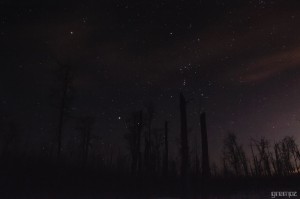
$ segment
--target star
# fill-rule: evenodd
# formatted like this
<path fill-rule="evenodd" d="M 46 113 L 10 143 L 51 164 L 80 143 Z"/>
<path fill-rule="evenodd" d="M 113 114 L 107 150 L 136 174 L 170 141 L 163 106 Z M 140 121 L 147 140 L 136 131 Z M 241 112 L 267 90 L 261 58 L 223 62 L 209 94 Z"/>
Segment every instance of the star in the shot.
<path fill-rule="evenodd" d="M 186 86 L 186 79 L 184 79 L 183 82 L 183 86 Z"/>

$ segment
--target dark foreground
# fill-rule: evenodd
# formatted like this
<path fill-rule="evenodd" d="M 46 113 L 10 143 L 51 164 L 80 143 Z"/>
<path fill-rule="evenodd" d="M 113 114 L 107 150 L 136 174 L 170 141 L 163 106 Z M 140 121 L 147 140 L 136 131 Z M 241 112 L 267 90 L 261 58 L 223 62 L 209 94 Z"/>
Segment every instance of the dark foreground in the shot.
<path fill-rule="evenodd" d="M 100 198 L 114 199 L 127 198 L 164 199 L 187 198 L 192 198 L 199 199 L 203 198 L 212 199 L 226 198 L 230 199 L 243 198 L 271 198 L 271 193 L 286 191 L 295 192 L 299 193 L 300 176 L 276 177 L 262 177 L 258 178 L 252 177 L 235 178 L 213 177 L 205 182 L 199 178 L 190 178 L 185 189 L 178 177 L 170 176 L 166 177 L 146 175 L 141 175 L 138 177 L 134 177 L 128 174 L 111 172 L 95 172 L 85 171 L 78 169 L 52 169 L 27 167 L 29 168 L 1 168 L 0 195 L 0 199 L 21 199 L 25 198 L 32 199 L 76 199 L 91 198 L 89 199 Z M 275 197 L 278 198 L 289 198 L 287 197 Z M 293 199 L 298 197 L 289 197 Z"/>

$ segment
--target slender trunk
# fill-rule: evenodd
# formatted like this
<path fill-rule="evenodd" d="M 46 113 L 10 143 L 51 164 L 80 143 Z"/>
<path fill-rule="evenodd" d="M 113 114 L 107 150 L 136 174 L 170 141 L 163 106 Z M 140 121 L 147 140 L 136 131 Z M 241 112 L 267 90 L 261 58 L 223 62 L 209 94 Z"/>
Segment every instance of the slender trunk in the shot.
<path fill-rule="evenodd" d="M 250 145 L 251 151 L 253 162 L 254 167 L 255 175 L 258 175 L 258 171 L 256 157 L 255 157 L 252 144 Z"/>
<path fill-rule="evenodd" d="M 181 125 L 181 175 L 183 182 L 186 182 L 187 180 L 188 171 L 189 163 L 189 153 L 188 140 L 187 127 L 186 108 L 186 101 L 182 93 L 180 93 L 180 107 Z"/>
<path fill-rule="evenodd" d="M 63 86 L 61 102 L 60 108 L 59 119 L 58 129 L 57 142 L 57 156 L 58 160 L 60 160 L 61 152 L 62 139 L 62 135 L 64 123 L 65 116 L 66 102 L 67 93 L 69 85 L 69 81 L 70 81 L 69 77 L 70 73 L 70 69 L 67 65 L 63 82 Z"/>
<path fill-rule="evenodd" d="M 151 151 L 151 124 L 152 126 L 151 118 L 148 120 L 150 120 L 148 125 L 148 129 L 145 134 L 145 141 L 144 158 L 144 165 L 146 172 L 149 172 L 151 169 L 151 164 L 150 162 L 152 149 Z"/>
<path fill-rule="evenodd" d="M 202 145 L 202 174 L 204 178 L 208 178 L 210 175 L 209 157 L 208 150 L 208 141 L 207 134 L 206 119 L 206 115 L 204 111 L 200 116 L 201 131 Z"/>
<path fill-rule="evenodd" d="M 164 138 L 165 146 L 164 163 L 164 175 L 167 176 L 168 176 L 168 121 L 165 121 L 165 134 Z"/>
<path fill-rule="evenodd" d="M 143 117 L 143 113 L 141 110 L 138 115 L 138 120 L 137 127 L 138 125 L 137 132 L 137 160 L 138 168 L 138 172 L 141 172 L 142 166 L 142 162 L 141 145 L 141 137 L 142 127 Z"/>
<path fill-rule="evenodd" d="M 90 130 L 88 129 L 87 128 L 85 133 L 84 131 L 84 143 L 83 158 L 83 169 L 85 169 L 87 163 L 89 150 L 90 140 Z"/>
<path fill-rule="evenodd" d="M 138 135 L 137 126 L 138 120 L 135 112 L 133 115 L 133 139 L 132 154 L 131 171 L 133 176 L 134 174 L 135 176 L 137 167 L 138 159 L 138 144 L 137 139 L 138 141 L 137 136 L 138 138 L 137 133 Z"/>
<path fill-rule="evenodd" d="M 195 174 L 197 179 L 198 179 L 200 171 L 199 172 L 200 167 L 200 163 L 198 151 L 198 136 L 196 135 L 198 135 L 196 132 L 195 137 Z"/>

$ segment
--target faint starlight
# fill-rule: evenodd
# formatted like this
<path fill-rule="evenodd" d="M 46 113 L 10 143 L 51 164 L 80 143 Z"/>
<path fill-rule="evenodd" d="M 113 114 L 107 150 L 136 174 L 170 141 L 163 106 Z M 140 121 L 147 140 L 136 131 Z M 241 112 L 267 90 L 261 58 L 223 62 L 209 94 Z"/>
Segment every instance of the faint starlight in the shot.
<path fill-rule="evenodd" d="M 183 82 L 183 86 L 186 86 L 186 79 L 184 79 Z"/>

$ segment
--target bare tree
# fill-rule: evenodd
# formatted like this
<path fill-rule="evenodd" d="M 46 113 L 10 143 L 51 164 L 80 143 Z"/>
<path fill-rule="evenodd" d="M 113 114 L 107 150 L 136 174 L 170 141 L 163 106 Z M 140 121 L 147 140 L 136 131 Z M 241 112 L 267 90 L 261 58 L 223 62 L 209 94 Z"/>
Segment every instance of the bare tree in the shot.
<path fill-rule="evenodd" d="M 163 172 L 165 177 L 169 176 L 168 175 L 168 167 L 169 157 L 168 159 L 169 155 L 168 139 L 168 130 L 169 132 L 168 125 L 168 121 L 165 121 L 165 125 L 164 140 L 164 148 L 165 146 L 164 155 L 164 167 Z"/>
<path fill-rule="evenodd" d="M 260 175 L 264 175 L 271 176 L 272 173 L 271 168 L 271 156 L 272 156 L 269 150 L 269 142 L 267 139 L 263 138 L 262 137 L 259 141 L 253 140 L 253 142 L 255 146 L 258 153 L 257 163 L 255 163 L 260 165 L 258 166 L 260 171 L 259 172 Z"/>
<path fill-rule="evenodd" d="M 157 128 L 153 129 L 153 149 L 151 161 L 153 161 L 153 168 L 156 173 L 160 173 L 161 169 L 161 163 L 162 157 L 160 156 L 164 155 L 161 153 L 161 149 L 163 145 L 164 141 L 163 136 L 164 138 L 163 131 L 165 131 L 161 128 Z"/>
<path fill-rule="evenodd" d="M 198 146 L 199 148 L 198 139 L 198 133 L 195 133 L 194 146 L 195 144 L 194 149 L 195 153 L 194 156 L 195 154 L 194 161 L 194 170 L 196 177 L 199 177 L 200 171 L 201 170 L 199 155 L 199 151 Z"/>
<path fill-rule="evenodd" d="M 132 160 L 131 165 L 131 171 L 133 175 L 137 174 L 137 171 L 141 171 L 142 164 L 141 153 L 141 134 L 144 123 L 143 122 L 143 114 L 142 110 L 137 112 L 133 112 L 130 118 L 126 121 L 125 120 L 126 127 L 129 131 L 126 135 L 125 133 L 125 138 L 128 142 Z"/>
<path fill-rule="evenodd" d="M 207 130 L 206 123 L 206 116 L 205 112 L 204 112 L 200 114 L 201 133 L 202 147 L 202 174 L 204 178 L 208 178 L 210 175 L 209 157 L 208 150 Z"/>
<path fill-rule="evenodd" d="M 57 156 L 58 160 L 60 159 L 62 148 L 62 137 L 65 120 L 69 110 L 71 92 L 71 88 L 73 80 L 71 72 L 71 68 L 69 65 L 63 64 L 59 64 L 59 76 L 60 88 L 61 90 L 59 91 L 60 95 L 59 110 L 58 124 L 57 141 Z"/>
<path fill-rule="evenodd" d="M 289 153 L 291 154 L 290 157 L 290 158 L 294 160 L 291 160 L 293 167 L 293 172 L 299 172 L 299 152 L 298 145 L 296 143 L 295 138 L 290 136 L 286 136 L 283 141 L 285 143 Z"/>
<path fill-rule="evenodd" d="M 253 175 L 260 176 L 261 174 L 261 170 L 263 170 L 259 167 L 261 166 L 258 161 L 258 159 L 255 153 L 254 154 L 253 144 L 251 143 L 250 145 L 252 157 L 253 164 L 253 168 L 251 170 L 252 175 L 255 176 Z M 251 164 L 250 165 L 251 167 Z"/>
<path fill-rule="evenodd" d="M 273 162 L 273 166 L 275 171 L 277 175 L 283 175 L 283 167 L 281 159 L 281 150 L 280 143 L 276 143 L 274 144 L 275 160 Z"/>
<path fill-rule="evenodd" d="M 180 94 L 180 109 L 181 127 L 181 150 L 181 175 L 184 180 L 185 181 L 187 177 L 189 166 L 189 150 L 188 141 L 187 126 L 186 107 L 186 102 L 185 98 L 181 92 Z"/>
<path fill-rule="evenodd" d="M 279 150 L 283 167 L 283 171 L 284 175 L 287 175 L 295 172 L 298 165 L 297 160 L 297 158 L 295 162 L 296 155 L 298 151 L 297 146 L 293 137 L 287 136 L 286 137 L 285 136 L 281 142 L 280 141 Z M 294 163 L 293 165 L 292 159 L 294 155 Z"/>
<path fill-rule="evenodd" d="M 93 117 L 87 116 L 79 118 L 79 122 L 78 127 L 77 127 L 80 132 L 80 149 L 81 165 L 83 169 L 85 168 L 87 163 L 89 151 L 89 149 L 92 145 L 91 141 L 93 137 L 91 133 L 92 131 L 92 127 L 95 121 L 95 118 Z"/>
<path fill-rule="evenodd" d="M 146 105 L 146 116 L 145 123 L 146 129 L 144 138 L 145 138 L 144 157 L 144 165 L 147 172 L 153 170 L 153 161 L 151 160 L 153 157 L 153 151 L 152 147 L 153 143 L 152 138 L 152 125 L 155 112 L 153 102 L 152 104 L 151 102 Z"/>
<path fill-rule="evenodd" d="M 224 140 L 223 156 L 224 166 L 226 168 L 227 172 L 233 172 L 238 176 L 244 175 L 248 175 L 248 168 L 245 153 L 242 146 L 237 143 L 237 139 L 235 134 L 231 133 L 230 132 Z"/>

